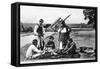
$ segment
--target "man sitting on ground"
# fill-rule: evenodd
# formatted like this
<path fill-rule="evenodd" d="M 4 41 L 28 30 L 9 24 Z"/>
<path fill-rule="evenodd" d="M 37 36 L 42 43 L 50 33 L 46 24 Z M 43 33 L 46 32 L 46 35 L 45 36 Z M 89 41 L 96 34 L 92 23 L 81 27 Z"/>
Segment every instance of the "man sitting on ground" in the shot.
<path fill-rule="evenodd" d="M 46 44 L 43 51 L 45 51 L 41 54 L 43 55 L 39 58 L 45 59 L 43 58 L 51 58 L 53 56 L 57 55 L 57 53 L 55 53 L 55 44 L 53 40 L 55 39 L 53 38 L 55 37 L 51 36 L 50 35 L 49 40 Z"/>
<path fill-rule="evenodd" d="M 81 56 L 76 52 L 76 43 L 72 41 L 74 40 L 71 38 L 68 40 L 68 43 L 66 47 L 64 48 L 63 53 L 67 54 L 70 58 L 74 58 L 79 57 Z"/>
<path fill-rule="evenodd" d="M 55 39 L 53 38 L 55 37 L 51 36 L 50 35 L 49 40 L 46 45 L 46 48 L 48 52 L 51 52 L 51 54 L 55 55 L 58 54 L 54 52 L 55 48 L 55 44 L 53 40 Z"/>
<path fill-rule="evenodd" d="M 32 41 L 32 46 L 31 44 L 27 50 L 26 55 L 26 59 L 30 59 L 35 58 L 41 55 L 42 53 L 42 51 L 37 48 L 38 41 L 35 39 Z"/>

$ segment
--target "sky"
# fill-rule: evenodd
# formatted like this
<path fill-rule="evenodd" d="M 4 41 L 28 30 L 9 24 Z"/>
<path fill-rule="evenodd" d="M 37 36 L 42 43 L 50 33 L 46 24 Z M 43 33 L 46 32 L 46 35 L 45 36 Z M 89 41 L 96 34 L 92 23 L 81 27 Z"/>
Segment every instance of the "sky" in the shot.
<path fill-rule="evenodd" d="M 50 23 L 52 24 L 60 17 L 63 19 L 67 17 L 69 15 L 71 15 L 65 22 L 69 24 L 69 23 L 72 24 L 86 23 L 90 20 L 86 19 L 88 20 L 84 20 L 83 9 L 79 9 L 69 8 L 62 8 L 52 7 L 48 7 L 34 6 L 20 6 L 20 15 L 21 13 L 20 18 L 22 19 L 20 19 L 22 23 L 39 23 L 39 20 L 42 19 L 43 19 L 45 24 Z"/>

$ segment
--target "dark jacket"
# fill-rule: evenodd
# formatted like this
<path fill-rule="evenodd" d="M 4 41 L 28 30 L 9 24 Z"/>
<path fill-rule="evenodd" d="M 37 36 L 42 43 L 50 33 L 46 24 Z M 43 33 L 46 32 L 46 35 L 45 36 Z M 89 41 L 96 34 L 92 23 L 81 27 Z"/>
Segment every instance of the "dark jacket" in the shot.
<path fill-rule="evenodd" d="M 43 30 L 42 26 L 38 25 L 37 32 L 39 36 L 43 36 Z"/>

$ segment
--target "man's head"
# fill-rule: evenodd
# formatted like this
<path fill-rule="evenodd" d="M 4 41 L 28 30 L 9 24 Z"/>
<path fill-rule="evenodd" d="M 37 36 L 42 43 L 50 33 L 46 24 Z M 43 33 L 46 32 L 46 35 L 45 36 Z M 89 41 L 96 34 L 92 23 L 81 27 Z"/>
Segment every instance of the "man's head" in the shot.
<path fill-rule="evenodd" d="M 38 42 L 37 39 L 34 39 L 32 42 L 33 45 L 37 45 Z"/>
<path fill-rule="evenodd" d="M 65 21 L 62 21 L 61 26 L 62 27 L 66 27 Z"/>
<path fill-rule="evenodd" d="M 42 25 L 44 21 L 45 20 L 41 19 L 39 21 L 40 25 Z"/>
<path fill-rule="evenodd" d="M 52 37 L 51 35 L 49 38 L 50 41 L 53 41 L 54 39 L 53 35 Z"/>

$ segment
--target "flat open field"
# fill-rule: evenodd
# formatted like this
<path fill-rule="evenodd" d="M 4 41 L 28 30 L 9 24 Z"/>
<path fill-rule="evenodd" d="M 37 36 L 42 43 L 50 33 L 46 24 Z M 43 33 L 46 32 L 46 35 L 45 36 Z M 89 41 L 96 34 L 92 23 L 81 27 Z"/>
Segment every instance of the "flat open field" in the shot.
<path fill-rule="evenodd" d="M 89 47 L 93 47 L 95 50 L 95 30 L 82 30 L 78 31 L 72 31 L 71 34 L 71 39 L 72 37 L 77 46 L 77 48 L 84 46 Z M 34 35 L 30 33 L 28 34 L 21 34 L 20 37 L 20 44 L 21 42 L 20 47 L 20 52 L 21 56 L 20 54 L 21 60 L 24 60 L 25 56 L 25 53 L 27 49 L 31 43 L 31 42 L 34 38 L 38 38 L 36 37 L 34 37 Z M 55 39 L 54 40 L 56 47 L 57 48 L 59 48 L 58 35 L 58 34 L 54 35 L 53 35 Z M 48 35 L 52 34 L 53 33 L 55 32 L 48 32 L 45 37 Z M 47 40 L 49 39 L 45 39 L 45 42 L 49 41 Z"/>

